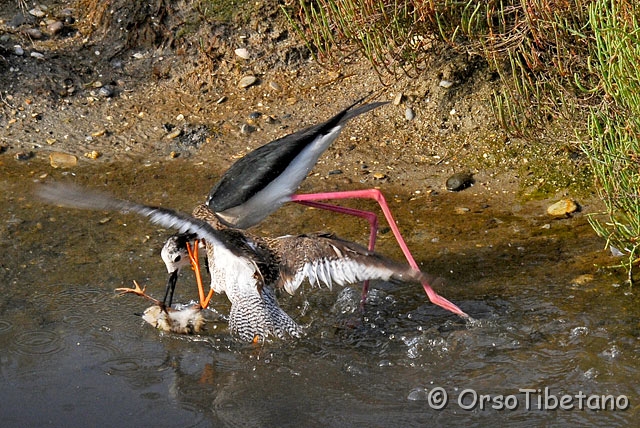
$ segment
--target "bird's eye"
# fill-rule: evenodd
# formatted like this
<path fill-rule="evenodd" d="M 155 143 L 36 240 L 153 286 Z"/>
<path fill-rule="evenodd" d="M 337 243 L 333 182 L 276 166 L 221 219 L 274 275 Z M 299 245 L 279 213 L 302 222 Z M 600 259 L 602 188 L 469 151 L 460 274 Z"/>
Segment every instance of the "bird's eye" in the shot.
<path fill-rule="evenodd" d="M 174 262 L 179 262 L 181 259 L 181 255 L 177 255 L 174 259 Z"/>

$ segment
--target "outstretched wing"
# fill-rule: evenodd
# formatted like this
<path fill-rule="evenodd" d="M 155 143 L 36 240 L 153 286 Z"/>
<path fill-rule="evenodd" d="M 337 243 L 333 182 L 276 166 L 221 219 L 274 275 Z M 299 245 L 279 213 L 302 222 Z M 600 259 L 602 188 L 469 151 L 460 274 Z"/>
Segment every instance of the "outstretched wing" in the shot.
<path fill-rule="evenodd" d="M 268 143 L 247 154 L 232 165 L 210 192 L 206 202 L 210 209 L 217 213 L 226 213 L 221 217 L 230 223 L 235 227 L 246 228 L 253 225 L 259 219 L 251 219 L 247 225 L 244 217 L 249 215 L 248 211 L 233 212 L 234 208 L 243 205 L 279 177 L 292 165 L 292 161 L 304 150 L 313 145 L 317 145 L 321 147 L 315 156 L 319 156 L 336 139 L 345 123 L 351 119 L 383 105 L 388 102 L 376 102 L 355 107 L 361 99 L 325 122 L 291 134 Z M 306 175 L 306 172 L 286 184 L 294 191 Z M 309 169 L 314 165 L 306 165 Z M 263 218 L 269 213 L 259 216 Z M 232 222 L 228 218 L 235 218 Z M 277 202 L 273 200 L 268 202 Z"/>
<path fill-rule="evenodd" d="M 280 257 L 280 274 L 277 285 L 292 294 L 296 291 L 302 282 L 307 278 L 312 285 L 323 283 L 331 289 L 333 282 L 342 285 L 372 279 L 390 280 L 395 279 L 403 281 L 422 282 L 430 279 L 426 274 L 393 261 L 352 242 L 346 241 L 330 234 L 309 234 L 311 235 L 285 236 L 273 240 L 276 251 Z"/>
<path fill-rule="evenodd" d="M 88 190 L 71 184 L 53 183 L 39 186 L 36 191 L 37 196 L 44 201 L 52 204 L 66 207 L 93 210 L 116 211 L 124 213 L 135 213 L 147 217 L 153 223 L 164 227 L 176 229 L 181 233 L 192 233 L 214 245 L 225 248 L 235 255 L 242 256 L 244 252 L 225 238 L 225 234 L 215 229 L 205 221 L 198 219 L 186 214 L 166 208 L 150 206 L 115 198 L 109 195 L 100 192 Z"/>

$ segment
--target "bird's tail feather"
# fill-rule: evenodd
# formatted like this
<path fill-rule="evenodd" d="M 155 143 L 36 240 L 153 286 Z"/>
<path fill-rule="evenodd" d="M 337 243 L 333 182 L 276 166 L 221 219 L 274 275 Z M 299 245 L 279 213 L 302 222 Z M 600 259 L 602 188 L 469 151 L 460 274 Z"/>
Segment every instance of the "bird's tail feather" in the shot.
<path fill-rule="evenodd" d="M 229 317 L 229 327 L 232 334 L 236 336 L 241 340 L 249 342 L 255 340 L 257 336 L 261 341 L 271 336 L 283 339 L 302 336 L 302 329 L 290 316 L 280 308 L 271 289 L 264 287 L 261 294 L 246 295 L 233 301 Z"/>

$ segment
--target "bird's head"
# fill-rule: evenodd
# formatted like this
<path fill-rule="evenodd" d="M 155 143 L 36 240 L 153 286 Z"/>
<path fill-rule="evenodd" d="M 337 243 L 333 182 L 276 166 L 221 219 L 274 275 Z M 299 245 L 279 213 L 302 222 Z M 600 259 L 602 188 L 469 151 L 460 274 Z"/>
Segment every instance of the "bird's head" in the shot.
<path fill-rule="evenodd" d="M 170 274 L 177 274 L 179 270 L 186 266 L 190 266 L 190 262 L 186 244 L 196 238 L 194 234 L 177 234 L 168 238 L 161 251 L 161 256 L 165 264 L 167 269 Z"/>

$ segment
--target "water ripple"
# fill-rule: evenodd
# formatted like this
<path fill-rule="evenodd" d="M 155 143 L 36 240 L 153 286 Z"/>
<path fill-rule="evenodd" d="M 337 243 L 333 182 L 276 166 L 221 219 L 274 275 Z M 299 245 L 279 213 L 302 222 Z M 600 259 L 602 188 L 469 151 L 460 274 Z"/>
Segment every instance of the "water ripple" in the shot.
<path fill-rule="evenodd" d="M 55 332 L 43 330 L 33 330 L 19 333 L 14 337 L 15 350 L 19 353 L 27 355 L 50 355 L 61 351 L 64 347 L 60 336 Z"/>
<path fill-rule="evenodd" d="M 83 286 L 60 284 L 55 286 L 51 293 L 51 306 L 49 309 L 51 313 L 57 313 L 66 318 L 72 316 L 84 317 L 86 319 L 102 319 L 103 321 L 113 316 L 111 308 L 112 297 L 103 290 Z"/>
<path fill-rule="evenodd" d="M 117 373 L 131 373 L 136 372 L 140 369 L 140 365 L 138 360 L 136 357 L 122 356 L 120 357 L 112 358 L 105 361 L 104 364 L 105 368 L 108 373 L 116 372 Z"/>
<path fill-rule="evenodd" d="M 12 329 L 13 325 L 10 321 L 8 321 L 0 319 L 0 333 L 3 333 Z"/>

